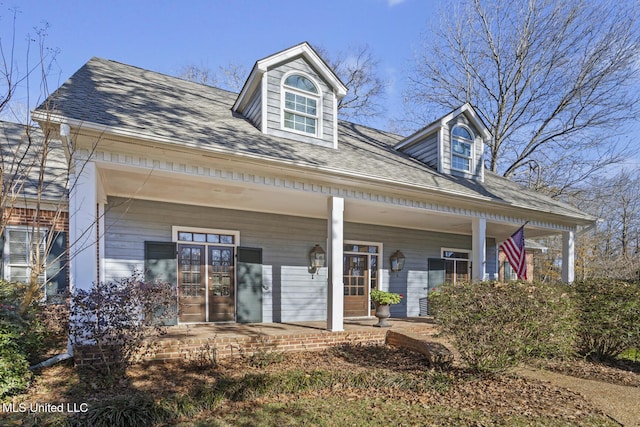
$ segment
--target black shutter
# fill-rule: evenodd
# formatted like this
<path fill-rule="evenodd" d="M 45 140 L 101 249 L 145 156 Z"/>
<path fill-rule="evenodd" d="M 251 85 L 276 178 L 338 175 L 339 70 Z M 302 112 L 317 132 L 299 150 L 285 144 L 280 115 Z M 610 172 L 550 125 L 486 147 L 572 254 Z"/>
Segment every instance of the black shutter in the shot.
<path fill-rule="evenodd" d="M 172 284 L 177 288 L 177 260 L 176 243 L 172 242 L 161 242 L 145 241 L 145 280 L 149 281 L 156 280 L 166 281 Z M 177 324 L 177 299 L 175 309 L 176 317 L 165 322 L 166 325 L 173 325 Z"/>
<path fill-rule="evenodd" d="M 62 302 L 68 288 L 67 277 L 68 277 L 67 270 L 67 232 L 54 232 L 47 256 L 46 269 L 47 280 L 46 289 L 46 293 L 47 301 L 56 302 Z"/>
<path fill-rule="evenodd" d="M 433 258 L 428 258 L 428 287 L 429 291 L 430 291 L 445 283 L 445 260 L 441 259 Z"/>
<path fill-rule="evenodd" d="M 145 280 L 162 280 L 177 285 L 177 259 L 176 244 L 173 242 L 161 242 L 145 241 Z"/>
<path fill-rule="evenodd" d="M 262 322 L 262 288 L 263 284 L 262 269 L 262 248 L 256 248 L 238 247 L 237 302 L 237 313 L 236 318 L 238 323 L 257 323 Z"/>
<path fill-rule="evenodd" d="M 427 295 L 434 289 L 445 283 L 445 260 L 436 258 L 428 258 L 428 274 Z M 420 315 L 428 315 L 432 314 L 428 305 L 428 299 L 425 297 L 420 299 Z"/>

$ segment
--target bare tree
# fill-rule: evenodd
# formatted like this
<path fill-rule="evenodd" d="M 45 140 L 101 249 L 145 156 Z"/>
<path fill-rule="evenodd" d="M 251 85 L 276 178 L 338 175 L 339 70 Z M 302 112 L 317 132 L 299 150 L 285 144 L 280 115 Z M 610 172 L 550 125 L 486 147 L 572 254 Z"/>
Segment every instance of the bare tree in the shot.
<path fill-rule="evenodd" d="M 486 166 L 491 170 L 535 187 L 549 189 L 553 195 L 559 195 L 607 165 L 620 161 L 628 154 L 625 146 L 616 142 L 626 122 L 637 118 L 640 95 L 638 88 L 640 42 L 636 2 L 566 0 L 534 0 L 523 2 L 504 0 L 469 0 L 446 11 L 439 32 L 433 37 L 425 37 L 417 55 L 406 96 L 417 119 L 424 124 L 427 118 L 470 101 L 495 137 L 487 146 Z"/>
<path fill-rule="evenodd" d="M 351 46 L 347 49 L 330 54 L 325 48 L 315 48 L 318 53 L 341 80 L 348 89 L 347 95 L 339 101 L 338 108 L 340 117 L 344 119 L 353 119 L 364 121 L 380 116 L 383 111 L 383 102 L 386 89 L 389 83 L 381 77 L 378 69 L 379 63 L 368 45 Z"/>
<path fill-rule="evenodd" d="M 583 278 L 596 277 L 607 277 L 633 279 L 637 279 L 640 265 L 640 175 L 637 171 L 633 172 L 623 170 L 616 175 L 606 178 L 598 178 L 598 182 L 591 181 L 587 189 L 581 194 L 581 198 L 577 201 L 580 208 L 600 218 L 599 225 L 589 232 L 579 236 L 576 256 L 579 273 Z"/>
<path fill-rule="evenodd" d="M 225 66 L 219 66 L 218 72 L 204 65 L 192 65 L 183 66 L 177 74 L 177 77 L 190 81 L 211 86 L 215 86 L 229 91 L 240 92 L 248 74 L 247 69 L 244 65 L 234 64 L 229 64 Z"/>
<path fill-rule="evenodd" d="M 8 241 L 13 252 L 5 257 L 10 259 L 14 257 L 19 261 L 12 264 L 10 279 L 24 282 L 26 289 L 19 308 L 22 315 L 34 301 L 39 299 L 51 279 L 64 273 L 68 258 L 68 249 L 73 244 L 65 239 L 68 220 L 67 194 L 70 187 L 70 157 L 66 157 L 55 126 L 50 126 L 46 121 L 42 127 L 33 121 L 29 112 L 31 108 L 50 96 L 48 82 L 56 63 L 57 50 L 48 48 L 46 44 L 48 25 L 34 29 L 34 35 L 27 35 L 25 50 L 16 43 L 16 10 L 12 11 L 10 30 L 9 38 L 3 32 L 0 44 L 0 245 Z M 42 106 L 45 112 L 49 106 Z"/>

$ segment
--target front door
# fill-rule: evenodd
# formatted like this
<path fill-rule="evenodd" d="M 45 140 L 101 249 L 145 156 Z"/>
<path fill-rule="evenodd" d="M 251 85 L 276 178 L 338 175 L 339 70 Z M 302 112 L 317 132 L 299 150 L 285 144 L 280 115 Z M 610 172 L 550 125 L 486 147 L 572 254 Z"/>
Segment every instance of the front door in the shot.
<path fill-rule="evenodd" d="M 348 317 L 363 316 L 368 315 L 369 309 L 368 297 L 369 283 L 369 268 L 367 255 L 344 254 L 344 272 L 343 276 L 344 294 L 344 316 Z"/>
<path fill-rule="evenodd" d="M 216 246 L 208 246 L 208 258 L 207 271 L 209 291 L 209 321 L 213 322 L 230 321 L 234 321 L 235 307 L 235 290 L 234 251 L 234 247 Z"/>
<path fill-rule="evenodd" d="M 204 266 L 205 246 L 195 245 L 179 245 L 178 281 L 179 305 L 179 318 L 180 322 L 206 322 L 206 284 L 204 272 Z"/>

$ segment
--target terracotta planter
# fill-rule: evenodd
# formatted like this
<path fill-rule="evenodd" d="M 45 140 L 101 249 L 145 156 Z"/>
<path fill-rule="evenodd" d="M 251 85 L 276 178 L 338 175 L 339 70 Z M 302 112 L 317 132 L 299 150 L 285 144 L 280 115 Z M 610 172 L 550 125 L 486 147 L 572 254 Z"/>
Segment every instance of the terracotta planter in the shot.
<path fill-rule="evenodd" d="M 382 304 L 374 303 L 376 308 L 375 315 L 379 320 L 377 324 L 373 325 L 375 327 L 391 327 L 391 324 L 388 323 L 387 320 L 390 316 L 390 304 Z"/>

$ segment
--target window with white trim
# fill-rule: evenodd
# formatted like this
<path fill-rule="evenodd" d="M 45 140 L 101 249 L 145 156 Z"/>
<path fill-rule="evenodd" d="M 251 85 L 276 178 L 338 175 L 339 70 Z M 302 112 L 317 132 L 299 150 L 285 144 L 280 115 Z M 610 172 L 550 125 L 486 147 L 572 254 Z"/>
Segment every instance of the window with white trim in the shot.
<path fill-rule="evenodd" d="M 470 264 L 471 255 L 469 251 L 454 249 L 442 249 L 442 258 L 445 264 L 445 282 L 454 283 L 454 284 L 460 281 L 464 281 L 469 280 L 471 263 Z"/>
<path fill-rule="evenodd" d="M 451 165 L 452 169 L 458 170 L 471 173 L 473 146 L 473 136 L 470 130 L 460 125 L 453 126 L 451 133 Z"/>
<path fill-rule="evenodd" d="M 2 251 L 4 268 L 4 279 L 10 282 L 15 282 L 28 283 L 32 268 L 39 261 L 44 265 L 46 261 L 46 230 L 41 229 L 38 231 L 25 227 L 9 227 L 5 229 L 4 246 Z M 38 277 L 38 283 L 43 284 L 46 282 L 46 269 L 42 268 L 42 272 Z"/>
<path fill-rule="evenodd" d="M 308 78 L 299 74 L 291 74 L 283 81 L 283 127 L 289 129 L 314 136 L 318 134 L 319 115 L 319 106 L 320 100 L 319 91 L 316 85 Z"/>

